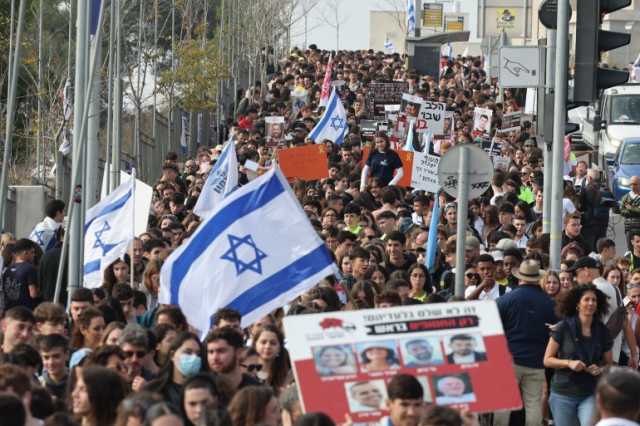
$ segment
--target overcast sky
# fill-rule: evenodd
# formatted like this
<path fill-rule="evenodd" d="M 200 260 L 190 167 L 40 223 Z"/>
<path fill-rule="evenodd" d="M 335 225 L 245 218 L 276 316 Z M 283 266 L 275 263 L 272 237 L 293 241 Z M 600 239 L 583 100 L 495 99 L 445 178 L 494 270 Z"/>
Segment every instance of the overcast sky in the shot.
<path fill-rule="evenodd" d="M 314 43 L 321 49 L 336 49 L 336 30 L 322 21 L 323 12 L 326 16 L 334 18 L 330 21 L 335 23 L 335 15 L 331 11 L 333 4 L 337 3 L 341 22 L 340 39 L 340 49 L 352 50 L 369 48 L 369 10 L 404 10 L 407 0 L 320 0 L 307 16 L 307 34 L 308 44 Z M 304 19 L 300 19 L 294 26 L 292 33 L 292 44 L 300 46 L 304 45 Z M 453 7 L 454 0 L 441 0 L 445 5 L 445 12 Z M 462 12 L 472 12 L 465 10 L 465 2 L 469 7 L 473 2 L 461 1 Z M 311 4 L 315 0 L 305 0 Z"/>

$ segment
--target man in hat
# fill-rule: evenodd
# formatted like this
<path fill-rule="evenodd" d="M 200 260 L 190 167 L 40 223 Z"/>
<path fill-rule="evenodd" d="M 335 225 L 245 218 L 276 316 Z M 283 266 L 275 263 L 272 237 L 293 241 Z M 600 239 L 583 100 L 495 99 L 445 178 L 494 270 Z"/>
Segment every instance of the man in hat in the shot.
<path fill-rule="evenodd" d="M 552 300 L 544 292 L 539 283 L 543 273 L 538 262 L 534 260 L 526 260 L 520 264 L 519 270 L 513 274 L 519 281 L 519 286 L 513 291 L 497 299 L 497 304 L 502 321 L 509 348 L 513 358 L 515 371 L 525 409 L 527 426 L 538 426 L 542 421 L 542 392 L 545 379 L 543 359 L 549 333 L 547 328 L 548 324 L 555 324 L 557 320 L 554 314 L 554 306 Z M 509 425 L 509 412 L 495 414 L 495 425 Z"/>
<path fill-rule="evenodd" d="M 584 256 L 577 260 L 570 270 L 574 271 L 576 281 L 578 285 L 592 283 L 608 297 L 608 312 L 601 319 L 603 323 L 607 324 L 608 320 L 613 314 L 622 304 L 623 299 L 618 288 L 610 283 L 601 276 L 600 264 L 594 259 L 588 256 Z M 614 340 L 612 351 L 613 362 L 618 364 L 622 346 L 622 337 L 624 336 L 630 348 L 630 355 L 629 366 L 636 369 L 638 365 L 638 348 L 634 332 L 629 321 L 625 321 L 622 331 L 615 336 L 611 336 Z"/>

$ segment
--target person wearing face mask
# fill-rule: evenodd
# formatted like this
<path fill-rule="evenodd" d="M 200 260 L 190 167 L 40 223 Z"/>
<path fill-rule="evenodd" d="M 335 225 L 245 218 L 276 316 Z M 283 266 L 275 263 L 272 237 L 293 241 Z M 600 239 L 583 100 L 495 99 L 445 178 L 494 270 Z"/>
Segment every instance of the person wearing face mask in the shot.
<path fill-rule="evenodd" d="M 167 401 L 177 407 L 181 406 L 181 398 L 183 391 L 183 387 L 188 378 L 197 374 L 201 371 L 202 361 L 200 356 L 201 352 L 201 346 L 198 337 L 194 333 L 184 332 L 177 336 L 171 346 L 169 360 L 157 379 L 151 381 L 143 386 L 143 390 L 159 393 Z"/>

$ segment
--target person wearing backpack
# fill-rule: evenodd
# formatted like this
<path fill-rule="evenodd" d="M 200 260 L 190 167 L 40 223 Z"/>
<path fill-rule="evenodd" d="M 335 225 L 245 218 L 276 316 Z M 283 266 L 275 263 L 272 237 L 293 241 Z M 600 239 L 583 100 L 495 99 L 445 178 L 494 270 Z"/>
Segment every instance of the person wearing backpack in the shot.
<path fill-rule="evenodd" d="M 623 299 L 618 289 L 601 276 L 600 266 L 596 260 L 590 257 L 586 256 L 577 260 L 571 269 L 575 273 L 576 279 L 578 285 L 592 283 L 607 296 L 608 306 L 608 310 L 602 317 L 602 322 L 606 325 L 613 340 L 612 354 L 614 363 L 619 363 L 622 346 L 623 335 L 627 341 L 631 350 L 630 353 L 629 366 L 635 369 L 638 367 L 638 349 L 634 333 L 627 318 L 627 312 L 623 303 Z"/>

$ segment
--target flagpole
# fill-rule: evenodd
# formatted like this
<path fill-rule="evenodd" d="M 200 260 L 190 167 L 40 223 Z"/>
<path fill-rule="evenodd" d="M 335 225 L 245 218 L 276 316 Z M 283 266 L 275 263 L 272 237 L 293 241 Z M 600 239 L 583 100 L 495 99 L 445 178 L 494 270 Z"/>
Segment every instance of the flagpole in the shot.
<path fill-rule="evenodd" d="M 69 210 L 70 231 L 76 234 L 69 236 L 69 250 L 68 307 L 74 290 L 80 287 L 80 283 L 83 259 L 78 256 L 82 253 L 81 249 L 83 224 L 81 223 L 82 211 L 76 209 L 81 208 L 81 187 L 82 165 L 79 161 L 73 161 L 72 166 L 72 190 L 68 201 Z M 85 134 L 88 120 L 88 108 L 94 87 L 95 71 L 97 60 L 97 51 L 94 50 L 89 69 L 89 79 L 82 104 L 77 106 L 83 113 L 74 117 L 74 129 L 78 121 L 79 132 L 74 132 L 73 158 L 79 160 L 83 157 L 84 138 L 79 136 Z M 104 1 L 101 4 L 96 35 L 96 40 L 99 45 L 102 39 L 102 23 L 104 11 Z M 81 36 L 81 26 L 86 30 L 86 8 L 82 14 L 79 7 L 78 12 L 78 19 L 79 23 L 77 31 Z M 58 277 L 61 281 L 61 271 L 64 267 L 62 260 L 59 265 Z M 77 65 L 76 70 L 76 80 L 82 70 Z M 78 45 L 76 50 L 77 56 L 81 56 L 87 52 L 78 51 Z M 74 104 L 82 102 L 76 97 Z M 82 5 L 84 1 L 79 1 L 78 7 Z M 63 243 L 63 256 L 66 248 Z M 56 287 L 60 286 L 61 282 L 57 282 Z"/>
<path fill-rule="evenodd" d="M 134 262 L 135 238 L 135 208 L 136 174 L 136 169 L 133 167 L 131 176 L 132 182 L 132 231 L 131 246 L 130 265 L 131 287 L 134 288 L 135 277 Z"/>
<path fill-rule="evenodd" d="M 107 92 L 107 106 L 106 141 L 105 164 L 106 173 L 104 175 L 106 181 L 102 185 L 105 189 L 105 196 L 111 192 L 111 157 L 113 138 L 113 109 L 113 70 L 115 61 L 114 60 L 114 35 L 116 22 L 114 17 L 115 9 L 115 0 L 110 0 L 110 13 L 108 55 Z"/>
<path fill-rule="evenodd" d="M 8 189 L 7 176 L 11 158 L 14 121 L 16 106 L 17 80 L 22 48 L 22 36 L 26 4 L 26 0 L 21 0 L 19 5 L 18 18 L 14 56 L 11 66 L 10 82 L 9 87 L 9 95 L 7 101 L 7 108 L 5 134 L 5 142 L 1 174 L 0 175 L 0 230 L 6 230 L 6 213 L 7 195 Z"/>
<path fill-rule="evenodd" d="M 36 174 L 38 183 L 43 183 L 44 173 L 44 162 L 41 161 L 43 146 L 42 112 L 43 106 L 42 98 L 43 94 L 43 64 L 44 60 L 43 49 L 43 0 L 39 0 L 38 23 L 38 86 L 37 109 L 37 133 L 36 156 Z"/>
<path fill-rule="evenodd" d="M 112 108 L 113 108 L 112 135 L 113 141 L 112 145 L 111 172 L 112 173 L 110 181 L 112 192 L 120 183 L 120 167 L 121 161 L 120 157 L 121 151 L 121 122 L 122 96 L 121 77 L 121 44 L 122 46 L 121 34 L 120 15 L 121 9 L 120 0 L 111 0 L 115 3 L 114 12 L 116 27 L 115 69 L 114 74 L 115 78 L 114 85 L 114 96 Z"/>

